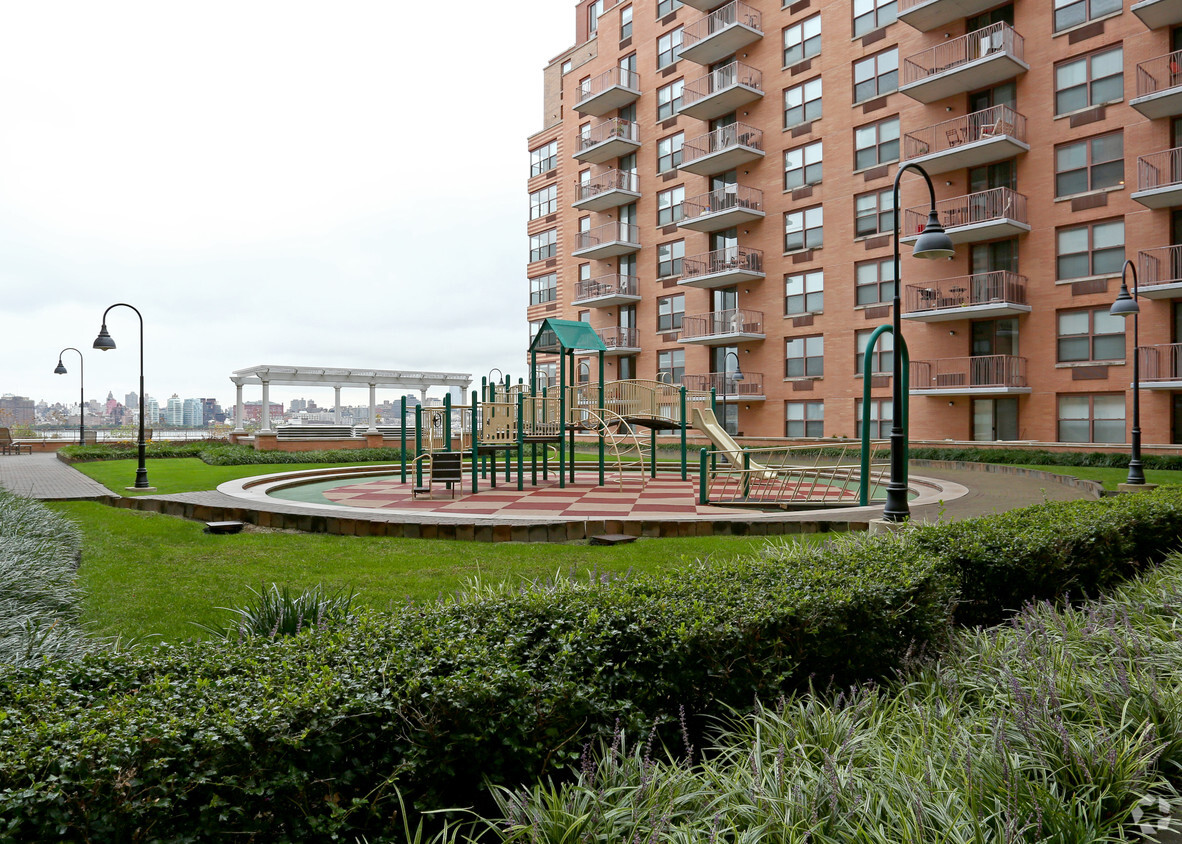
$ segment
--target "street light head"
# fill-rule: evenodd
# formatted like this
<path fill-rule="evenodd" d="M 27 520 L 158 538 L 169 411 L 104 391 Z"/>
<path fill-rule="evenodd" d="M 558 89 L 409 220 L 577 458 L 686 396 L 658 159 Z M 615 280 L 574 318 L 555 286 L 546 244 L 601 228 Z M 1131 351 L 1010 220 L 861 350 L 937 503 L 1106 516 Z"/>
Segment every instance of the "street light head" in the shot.
<path fill-rule="evenodd" d="M 67 374 L 67 370 L 64 366 L 62 361 L 59 357 L 59 360 L 53 372 L 60 375 Z"/>
<path fill-rule="evenodd" d="M 736 368 L 731 376 L 733 380 L 737 381 L 741 381 L 744 379 L 744 375 L 740 369 Z"/>
<path fill-rule="evenodd" d="M 1110 315 L 1114 316 L 1123 317 L 1134 316 L 1139 314 L 1139 306 L 1137 301 L 1129 292 L 1126 284 L 1122 278 L 1122 283 L 1118 296 L 1110 308 Z"/>
<path fill-rule="evenodd" d="M 105 322 L 101 327 L 100 332 L 93 344 L 93 348 L 104 351 L 115 349 L 116 345 L 113 339 L 108 332 Z"/>
<path fill-rule="evenodd" d="M 956 254 L 951 240 L 940 223 L 937 211 L 932 208 L 925 226 L 914 244 L 912 253 L 913 257 L 929 259 L 949 258 Z"/>

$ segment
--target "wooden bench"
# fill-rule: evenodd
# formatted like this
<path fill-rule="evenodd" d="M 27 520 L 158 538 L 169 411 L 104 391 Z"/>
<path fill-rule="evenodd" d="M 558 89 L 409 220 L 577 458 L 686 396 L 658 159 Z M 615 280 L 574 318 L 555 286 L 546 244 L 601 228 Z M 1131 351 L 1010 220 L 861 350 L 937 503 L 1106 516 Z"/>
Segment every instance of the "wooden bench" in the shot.
<path fill-rule="evenodd" d="M 0 429 L 0 454 L 15 454 L 19 455 L 23 449 L 28 454 L 32 454 L 32 446 L 28 444 L 22 444 L 17 442 L 12 438 L 10 428 L 4 427 Z"/>

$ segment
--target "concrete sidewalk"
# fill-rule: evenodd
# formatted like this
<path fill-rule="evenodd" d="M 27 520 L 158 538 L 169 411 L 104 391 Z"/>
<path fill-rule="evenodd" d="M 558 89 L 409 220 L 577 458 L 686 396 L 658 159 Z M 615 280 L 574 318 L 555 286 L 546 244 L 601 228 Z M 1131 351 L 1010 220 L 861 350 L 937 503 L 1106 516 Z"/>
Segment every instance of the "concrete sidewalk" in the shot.
<path fill-rule="evenodd" d="M 72 500 L 101 498 L 112 495 L 110 490 L 58 459 L 56 453 L 35 453 L 16 455 L 0 455 L 0 486 L 22 496 L 43 500 Z"/>

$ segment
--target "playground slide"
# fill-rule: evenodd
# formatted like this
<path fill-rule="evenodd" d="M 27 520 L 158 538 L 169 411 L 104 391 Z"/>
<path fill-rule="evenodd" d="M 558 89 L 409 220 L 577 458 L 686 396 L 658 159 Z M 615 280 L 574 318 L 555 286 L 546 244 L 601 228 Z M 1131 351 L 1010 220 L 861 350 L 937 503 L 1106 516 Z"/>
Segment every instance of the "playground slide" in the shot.
<path fill-rule="evenodd" d="M 692 426 L 705 434 L 719 450 L 724 453 L 732 467 L 739 468 L 743 467 L 742 449 L 737 443 L 725 430 L 711 409 L 694 407 L 692 418 Z M 751 460 L 749 465 L 751 470 L 758 472 L 763 472 L 770 476 L 776 474 L 763 465 Z"/>

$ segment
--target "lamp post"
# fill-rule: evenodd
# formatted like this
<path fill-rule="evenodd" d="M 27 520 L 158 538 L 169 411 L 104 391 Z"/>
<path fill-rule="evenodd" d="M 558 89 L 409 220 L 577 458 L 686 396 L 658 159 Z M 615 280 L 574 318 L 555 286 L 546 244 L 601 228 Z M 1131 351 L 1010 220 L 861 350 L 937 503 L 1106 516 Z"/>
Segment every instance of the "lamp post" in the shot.
<path fill-rule="evenodd" d="M 1139 324 L 1138 283 L 1136 268 L 1131 260 L 1126 260 L 1122 268 L 1122 278 L 1121 287 L 1117 297 L 1110 309 L 1110 315 L 1125 318 L 1133 316 L 1133 419 L 1131 433 L 1131 455 L 1128 468 L 1127 483 L 1131 485 L 1142 485 L 1146 483 L 1141 460 L 1141 433 L 1139 421 L 1139 395 L 1140 391 L 1139 374 L 1138 334 Z M 1128 270 L 1132 270 L 1133 290 L 1131 296 L 1126 284 L 1125 275 Z"/>
<path fill-rule="evenodd" d="M 928 220 L 913 247 L 912 256 L 921 258 L 934 259 L 954 256 L 955 252 L 952 242 L 939 222 L 934 187 L 929 175 L 921 166 L 907 162 L 898 168 L 893 184 L 894 234 L 893 262 L 894 270 L 894 289 L 892 303 L 893 357 L 892 382 L 892 425 L 890 435 L 890 480 L 887 488 L 883 516 L 887 522 L 902 522 L 910 517 L 906 479 L 905 435 L 902 426 L 903 393 L 902 382 L 901 289 L 900 248 L 900 228 L 901 210 L 899 206 L 900 180 L 905 170 L 912 169 L 921 174 L 928 188 L 930 203 Z M 867 424 L 868 408 L 863 408 L 864 424 Z"/>
<path fill-rule="evenodd" d="M 80 403 L 79 410 L 80 414 L 79 425 L 79 445 L 85 444 L 85 440 L 84 433 L 85 429 L 84 424 L 85 402 L 84 395 L 84 359 L 82 353 L 77 349 L 73 347 L 67 347 L 59 352 L 59 360 L 53 372 L 56 374 L 62 375 L 67 374 L 67 370 L 64 366 L 62 359 L 62 355 L 65 351 L 72 350 L 79 354 L 80 360 Z"/>
<path fill-rule="evenodd" d="M 742 381 L 744 376 L 741 370 L 739 360 L 736 352 L 732 351 L 727 351 L 724 356 L 722 387 L 722 404 L 723 414 L 722 425 L 724 430 L 726 430 L 728 421 L 727 408 L 727 395 L 729 387 L 729 383 L 728 379 L 735 381 Z M 727 370 L 727 365 L 731 356 L 735 357 L 736 366 L 732 376 Z"/>
<path fill-rule="evenodd" d="M 152 489 L 148 481 L 146 466 L 145 407 L 143 337 L 143 322 L 142 315 L 134 306 L 124 303 L 117 303 L 108 307 L 104 312 L 100 331 L 93 344 L 94 348 L 103 351 L 115 349 L 116 344 L 108 332 L 106 324 L 106 317 L 110 310 L 116 307 L 127 307 L 134 311 L 139 319 L 140 329 L 139 407 L 138 464 L 134 486 L 127 489 L 144 490 Z"/>

